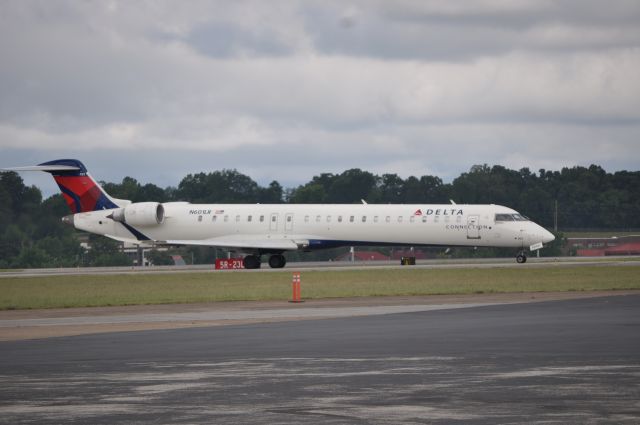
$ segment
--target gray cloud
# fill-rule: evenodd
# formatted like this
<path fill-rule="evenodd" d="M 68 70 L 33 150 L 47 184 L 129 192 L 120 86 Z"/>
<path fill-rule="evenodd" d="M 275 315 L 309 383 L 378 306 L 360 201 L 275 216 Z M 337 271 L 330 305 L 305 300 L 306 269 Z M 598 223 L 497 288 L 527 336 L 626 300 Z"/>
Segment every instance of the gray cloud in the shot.
<path fill-rule="evenodd" d="M 162 185 L 174 185 L 188 172 L 234 167 L 264 183 L 276 179 L 289 187 L 309 180 L 314 173 L 358 167 L 379 173 L 436 174 L 448 180 L 477 163 L 499 163 L 507 166 L 556 169 L 568 165 L 599 163 L 611 169 L 638 169 L 640 125 L 640 7 L 636 1 L 583 1 L 448 2 L 424 1 L 220 2 L 136 2 L 6 1 L 0 8 L 0 166 L 20 165 L 65 156 L 83 159 L 99 179 L 118 180 L 126 174 Z"/>
<path fill-rule="evenodd" d="M 317 48 L 323 52 L 397 59 L 414 59 L 444 61 L 470 60 L 524 50 L 542 51 L 548 54 L 566 54 L 567 52 L 637 47 L 640 34 L 640 4 L 632 1 L 614 2 L 608 8 L 597 2 L 573 1 L 556 2 L 542 1 L 501 2 L 489 1 L 448 2 L 434 1 L 401 1 L 397 2 L 381 2 L 374 8 L 371 2 L 358 2 L 354 5 L 312 8 L 306 16 L 307 23 Z"/>

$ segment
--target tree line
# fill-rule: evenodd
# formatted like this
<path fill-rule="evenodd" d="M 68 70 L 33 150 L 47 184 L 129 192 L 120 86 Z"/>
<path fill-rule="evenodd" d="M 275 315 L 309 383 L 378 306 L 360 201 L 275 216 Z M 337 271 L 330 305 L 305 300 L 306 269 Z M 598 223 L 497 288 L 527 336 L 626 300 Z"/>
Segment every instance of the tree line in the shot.
<path fill-rule="evenodd" d="M 337 174 L 323 172 L 301 186 L 285 189 L 276 180 L 264 186 L 236 170 L 224 170 L 186 175 L 176 187 L 162 188 L 150 183 L 142 184 L 132 177 L 126 177 L 119 183 L 100 182 L 105 190 L 114 197 L 134 201 L 188 201 L 194 203 L 360 203 L 362 199 L 369 203 L 411 203 L 422 204 L 455 202 L 459 204 L 494 203 L 514 208 L 550 230 L 556 222 L 559 230 L 580 229 L 640 229 L 640 171 L 621 171 L 609 173 L 599 166 L 563 168 L 559 171 L 540 170 L 536 173 L 527 168 L 513 170 L 498 165 L 490 166 L 485 164 L 472 167 L 449 183 L 445 183 L 438 176 L 401 177 L 396 174 L 378 175 L 356 168 Z M 80 247 L 77 232 L 61 223 L 59 218 L 70 213 L 61 195 L 55 195 L 43 200 L 40 190 L 33 186 L 27 187 L 19 175 L 9 172 L 0 174 L 0 268 L 23 267 L 48 267 L 127 264 L 131 261 L 118 251 L 118 244 L 103 237 L 92 238 L 91 251 Z M 191 248 L 196 261 L 210 261 L 206 250 Z"/>

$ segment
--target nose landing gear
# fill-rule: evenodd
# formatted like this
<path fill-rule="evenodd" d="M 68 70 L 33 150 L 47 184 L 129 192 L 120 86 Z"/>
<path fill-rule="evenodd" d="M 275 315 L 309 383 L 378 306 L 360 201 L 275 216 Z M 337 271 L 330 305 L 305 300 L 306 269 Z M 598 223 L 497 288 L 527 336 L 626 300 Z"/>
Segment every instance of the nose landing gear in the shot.
<path fill-rule="evenodd" d="M 521 251 L 517 256 L 516 259 L 517 263 L 521 264 L 526 263 L 527 259 L 527 257 L 524 252 L 525 251 Z"/>

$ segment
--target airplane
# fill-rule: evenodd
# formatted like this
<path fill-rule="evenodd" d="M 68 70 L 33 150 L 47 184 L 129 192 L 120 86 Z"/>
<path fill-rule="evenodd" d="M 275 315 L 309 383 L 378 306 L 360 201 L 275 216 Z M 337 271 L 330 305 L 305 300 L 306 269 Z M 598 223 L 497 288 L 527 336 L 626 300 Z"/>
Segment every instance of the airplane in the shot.
<path fill-rule="evenodd" d="M 534 252 L 555 239 L 553 234 L 514 210 L 500 205 L 442 204 L 368 204 L 363 200 L 361 204 L 193 204 L 186 202 L 134 202 L 110 197 L 90 175 L 84 165 L 77 159 L 59 159 L 32 166 L 7 168 L 0 171 L 42 171 L 50 173 L 58 185 L 72 213 L 62 218 L 63 222 L 80 230 L 143 246 L 165 245 L 174 246 L 193 245 L 225 248 L 245 254 L 244 267 L 248 269 L 260 268 L 262 255 L 267 255 L 270 268 L 282 268 L 287 263 L 283 253 L 287 251 L 306 251 L 343 246 L 424 246 L 447 247 L 510 247 L 518 249 L 516 259 L 519 264 L 527 261 L 526 248 Z"/>

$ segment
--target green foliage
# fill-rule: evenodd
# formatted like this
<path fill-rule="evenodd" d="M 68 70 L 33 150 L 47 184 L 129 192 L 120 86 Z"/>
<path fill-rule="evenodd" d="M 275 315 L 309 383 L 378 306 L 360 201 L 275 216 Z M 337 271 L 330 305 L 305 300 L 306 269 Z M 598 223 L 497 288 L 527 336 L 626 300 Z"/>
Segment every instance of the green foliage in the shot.
<path fill-rule="evenodd" d="M 540 250 L 540 256 L 545 257 L 556 257 L 562 255 L 562 249 L 566 244 L 566 238 L 562 232 L 551 232 L 555 235 L 555 240 L 545 245 L 543 249 Z"/>
<path fill-rule="evenodd" d="M 327 197 L 325 189 L 322 185 L 318 184 L 313 184 L 311 183 L 304 186 L 301 186 L 292 192 L 289 197 L 289 202 L 293 203 L 310 204 L 316 204 L 323 203 Z"/>
<path fill-rule="evenodd" d="M 235 170 L 223 170 L 207 173 L 189 174 L 181 181 L 174 195 L 177 200 L 187 200 L 194 203 L 244 203 L 267 202 L 282 202 L 282 187 L 275 181 L 267 188 L 262 188 L 249 177 L 242 174 Z"/>
<path fill-rule="evenodd" d="M 367 199 L 371 200 L 377 198 L 377 189 L 380 178 L 368 172 L 357 169 L 351 169 L 336 175 L 328 173 L 324 173 L 319 176 L 315 176 L 308 184 L 301 186 L 294 190 L 290 198 L 290 202 L 299 203 L 359 203 L 361 199 Z"/>
<path fill-rule="evenodd" d="M 164 251 L 161 251 L 154 249 L 149 252 L 145 255 L 152 265 L 172 265 L 174 264 L 173 260 L 168 252 Z"/>
<path fill-rule="evenodd" d="M 132 266 L 132 261 L 126 254 L 118 252 L 119 253 L 104 254 L 93 256 L 90 265 L 96 267 L 101 267 L 124 266 Z"/>
<path fill-rule="evenodd" d="M 125 254 L 121 252 L 120 243 L 111 239 L 105 237 L 91 234 L 89 240 L 91 248 L 87 254 L 87 261 L 88 265 L 97 267 L 108 266 L 128 266 L 132 265 L 132 260 Z"/>
<path fill-rule="evenodd" d="M 558 226 L 562 229 L 640 229 L 640 171 L 607 172 L 598 166 L 564 168 L 559 171 L 539 170 L 538 174 L 526 168 L 515 170 L 485 164 L 475 165 L 448 184 L 435 176 L 411 176 L 404 179 L 396 174 L 376 175 L 357 168 L 347 170 L 340 174 L 324 173 L 315 176 L 306 184 L 286 190 L 275 180 L 265 187 L 235 169 L 186 175 L 177 187 L 161 188 L 150 183 L 142 185 L 134 178 L 126 177 L 119 183 L 103 183 L 104 189 L 112 196 L 134 202 L 151 201 L 162 202 L 180 200 L 196 203 L 280 203 L 285 200 L 292 203 L 359 203 L 362 198 L 371 203 L 448 203 L 450 199 L 458 203 L 494 203 L 514 208 L 546 228 L 553 228 L 555 203 L 558 202 Z M 118 244 L 103 237 L 92 238 L 92 251 L 86 254 L 80 247 L 73 229 L 60 223 L 60 218 L 70 212 L 61 194 L 43 200 L 38 188 L 25 186 L 18 173 L 0 173 L 0 268 L 19 267 L 56 267 L 81 265 L 132 264 L 120 251 Z M 191 247 L 179 250 L 187 262 L 209 263 L 224 252 L 211 248 Z M 498 249 L 456 249 L 449 256 L 496 256 L 507 255 L 506 251 Z M 555 242 L 541 251 L 541 255 L 558 255 L 563 238 L 558 236 Z M 289 258 L 327 258 L 333 251 L 311 255 L 295 253 L 288 254 Z"/>
<path fill-rule="evenodd" d="M 69 213 L 68 208 L 61 195 L 55 195 L 43 201 L 39 188 L 25 186 L 21 177 L 14 172 L 0 173 L 0 268 L 55 267 L 73 266 L 78 265 L 81 257 L 82 250 L 74 235 L 74 231 L 60 222 L 60 217 Z"/>
<path fill-rule="evenodd" d="M 172 193 L 171 188 L 164 189 L 152 184 L 141 185 L 136 179 L 129 177 L 125 177 L 120 184 L 100 182 L 100 183 L 105 191 L 114 198 L 130 200 L 133 202 L 147 202 L 151 201 L 160 202 L 165 202 L 173 199 L 168 195 Z"/>

